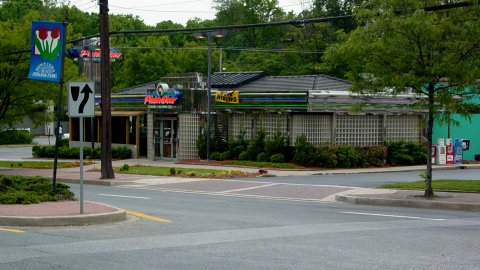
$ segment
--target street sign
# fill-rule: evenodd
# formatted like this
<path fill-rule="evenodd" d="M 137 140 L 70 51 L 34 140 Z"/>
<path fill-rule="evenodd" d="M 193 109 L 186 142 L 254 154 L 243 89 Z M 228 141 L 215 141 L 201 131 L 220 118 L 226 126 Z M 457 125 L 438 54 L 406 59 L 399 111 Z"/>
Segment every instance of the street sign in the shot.
<path fill-rule="evenodd" d="M 69 117 L 94 117 L 95 115 L 94 107 L 95 103 L 95 95 L 94 82 L 69 82 L 67 88 L 68 111 Z"/>

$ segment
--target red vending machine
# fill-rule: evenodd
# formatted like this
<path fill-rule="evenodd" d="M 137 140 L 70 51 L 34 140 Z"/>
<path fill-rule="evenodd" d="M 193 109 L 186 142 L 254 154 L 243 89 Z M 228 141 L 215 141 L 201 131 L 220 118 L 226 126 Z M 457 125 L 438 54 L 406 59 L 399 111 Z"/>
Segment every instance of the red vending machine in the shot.
<path fill-rule="evenodd" d="M 446 146 L 446 164 L 454 164 L 454 151 L 453 144 L 452 146 L 451 144 Z"/>

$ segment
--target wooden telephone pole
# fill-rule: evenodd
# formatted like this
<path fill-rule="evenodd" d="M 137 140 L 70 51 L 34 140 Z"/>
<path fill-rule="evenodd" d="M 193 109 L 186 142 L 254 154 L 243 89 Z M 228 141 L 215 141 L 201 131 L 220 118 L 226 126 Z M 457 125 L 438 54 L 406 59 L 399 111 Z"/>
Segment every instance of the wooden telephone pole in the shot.
<path fill-rule="evenodd" d="M 111 114 L 110 69 L 110 56 L 109 33 L 108 8 L 108 0 L 99 0 L 100 10 L 100 38 L 101 60 L 101 97 L 102 127 L 101 150 L 101 179 L 113 179 L 115 178 L 112 165 L 112 156 L 111 145 L 112 141 L 111 130 Z"/>

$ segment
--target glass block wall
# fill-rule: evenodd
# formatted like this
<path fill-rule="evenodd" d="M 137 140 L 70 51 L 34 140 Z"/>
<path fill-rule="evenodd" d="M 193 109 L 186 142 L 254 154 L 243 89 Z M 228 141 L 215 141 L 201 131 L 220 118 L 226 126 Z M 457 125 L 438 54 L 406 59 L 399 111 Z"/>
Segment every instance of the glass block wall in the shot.
<path fill-rule="evenodd" d="M 286 135 L 287 133 L 287 115 L 285 114 L 271 113 L 263 113 L 258 115 L 258 118 L 256 118 L 256 129 L 261 128 L 265 131 L 266 137 L 267 138 L 273 138 L 274 134 L 279 130 L 282 134 Z"/>
<path fill-rule="evenodd" d="M 404 115 L 400 116 L 386 116 L 386 141 L 398 141 L 400 140 L 417 142 L 420 140 L 421 131 L 420 133 L 420 124 L 421 119 L 420 116 L 408 115 Z"/>
<path fill-rule="evenodd" d="M 253 116 L 255 115 L 249 114 L 230 114 L 228 124 L 228 138 L 231 140 L 235 139 L 239 135 L 242 130 L 246 131 L 245 135 L 245 139 L 247 140 L 251 140 L 252 138 L 253 127 L 252 129 L 253 121 Z"/>
<path fill-rule="evenodd" d="M 302 134 L 306 136 L 308 142 L 317 145 L 331 142 L 332 128 L 332 115 L 316 115 L 312 114 L 308 115 L 302 115 L 293 115 L 292 119 L 290 144 L 294 145 L 297 138 L 302 135 Z"/>
<path fill-rule="evenodd" d="M 335 140 L 335 144 L 343 144 L 363 146 L 383 144 L 382 131 L 383 122 L 382 120 L 383 116 L 373 115 L 337 115 L 336 119 Z"/>
<path fill-rule="evenodd" d="M 200 118 L 198 114 L 181 113 L 183 114 L 179 114 L 179 129 L 178 133 L 179 141 L 179 153 L 178 158 L 183 160 L 188 159 L 198 159 L 198 154 L 196 145 L 196 141 L 199 135 L 200 129 Z"/>
<path fill-rule="evenodd" d="M 287 134 L 287 114 L 269 113 L 260 113 L 258 114 L 230 114 L 228 122 L 229 127 L 228 131 L 229 139 L 236 139 L 242 129 L 245 130 L 245 139 L 250 140 L 255 137 L 256 130 L 262 127 L 265 132 L 267 138 L 272 138 L 277 130 L 278 129 L 283 134 Z"/>

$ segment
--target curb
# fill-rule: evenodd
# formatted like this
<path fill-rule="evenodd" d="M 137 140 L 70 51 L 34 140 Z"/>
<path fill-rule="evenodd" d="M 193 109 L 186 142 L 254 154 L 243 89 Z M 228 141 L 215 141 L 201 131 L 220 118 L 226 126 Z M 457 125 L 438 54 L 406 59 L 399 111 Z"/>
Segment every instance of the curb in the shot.
<path fill-rule="evenodd" d="M 111 223 L 123 221 L 127 220 L 127 214 L 125 210 L 114 207 L 111 207 L 117 209 L 116 211 L 108 213 L 89 214 L 83 215 L 59 216 L 31 216 L 33 217 L 25 216 L 0 216 L 0 226 L 37 226 L 41 227 L 52 226 L 81 226 L 101 224 Z"/>
<path fill-rule="evenodd" d="M 112 180 L 114 181 L 108 180 L 97 180 L 85 179 L 83 180 L 84 184 L 89 185 L 109 186 L 113 186 L 126 185 L 133 184 L 136 182 L 132 181 L 118 181 Z M 57 178 L 57 181 L 62 183 L 66 183 L 79 184 L 81 180 L 77 179 L 59 178 Z"/>
<path fill-rule="evenodd" d="M 400 199 L 377 198 L 367 197 L 360 197 L 349 195 L 335 195 L 335 199 L 338 201 L 343 202 L 354 204 L 369 205 L 384 206 L 403 207 L 414 208 L 437 209 L 445 210 L 464 211 L 480 211 L 480 204 L 470 203 L 447 202 L 439 201 L 431 201 Z"/>

